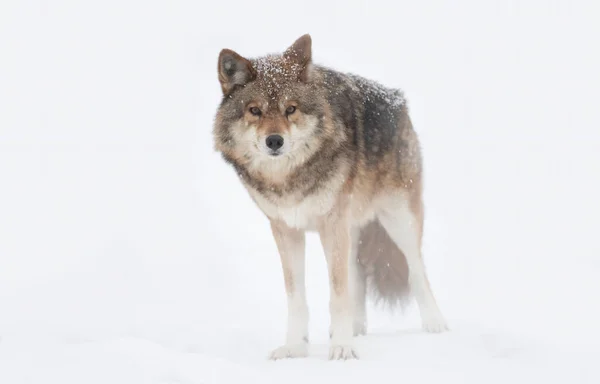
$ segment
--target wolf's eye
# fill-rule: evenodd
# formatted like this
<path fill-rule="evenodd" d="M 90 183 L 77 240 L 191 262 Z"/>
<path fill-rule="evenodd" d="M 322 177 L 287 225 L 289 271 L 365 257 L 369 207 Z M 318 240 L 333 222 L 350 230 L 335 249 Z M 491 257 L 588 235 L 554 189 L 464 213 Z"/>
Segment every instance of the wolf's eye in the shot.
<path fill-rule="evenodd" d="M 259 108 L 255 107 L 251 107 L 250 109 L 250 113 L 255 116 L 260 116 L 261 114 L 261 110 Z"/>
<path fill-rule="evenodd" d="M 291 115 L 289 114 L 293 114 L 296 110 L 296 107 L 294 106 L 289 106 L 286 110 L 286 114 Z"/>

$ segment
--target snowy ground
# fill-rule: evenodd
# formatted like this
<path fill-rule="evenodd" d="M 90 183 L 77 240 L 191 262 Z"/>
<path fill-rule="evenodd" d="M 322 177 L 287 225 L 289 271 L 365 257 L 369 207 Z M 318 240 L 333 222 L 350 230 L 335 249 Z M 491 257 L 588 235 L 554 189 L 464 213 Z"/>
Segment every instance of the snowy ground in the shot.
<path fill-rule="evenodd" d="M 396 381 L 415 383 L 600 383 L 600 299 L 600 243 L 596 240 L 600 217 L 598 90 L 600 86 L 599 9 L 593 2 L 527 1 L 396 2 L 392 5 L 372 2 L 285 2 L 113 1 L 2 1 L 0 7 L 0 383 L 276 383 Z M 372 309 L 368 336 L 357 339 L 360 361 L 327 362 L 328 292 L 324 260 L 316 237 L 308 241 L 308 284 L 312 347 L 309 359 L 273 362 L 265 360 L 269 351 L 284 340 L 285 299 L 278 257 L 265 220 L 212 147 L 211 123 L 219 97 L 215 58 L 225 46 L 247 56 L 282 50 L 306 31 L 313 35 L 315 61 L 405 89 L 425 151 L 427 213 L 425 255 L 432 285 L 453 331 L 439 335 L 422 334 L 414 307 L 403 315 Z"/>

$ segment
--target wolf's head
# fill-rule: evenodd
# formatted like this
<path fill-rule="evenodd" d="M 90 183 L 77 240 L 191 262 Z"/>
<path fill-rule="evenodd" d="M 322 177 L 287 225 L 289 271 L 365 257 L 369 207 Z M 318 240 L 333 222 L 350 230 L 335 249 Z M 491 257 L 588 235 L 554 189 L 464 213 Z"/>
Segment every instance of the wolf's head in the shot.
<path fill-rule="evenodd" d="M 326 126 L 327 105 L 322 90 L 314 84 L 314 71 L 311 58 L 311 39 L 309 35 L 303 35 L 282 54 L 267 56 L 255 59 L 246 59 L 230 49 L 222 49 L 218 61 L 218 76 L 224 96 L 215 120 L 214 135 L 216 149 L 224 154 L 225 158 L 249 169 L 278 172 L 285 172 L 302 163 L 317 150 Z"/>

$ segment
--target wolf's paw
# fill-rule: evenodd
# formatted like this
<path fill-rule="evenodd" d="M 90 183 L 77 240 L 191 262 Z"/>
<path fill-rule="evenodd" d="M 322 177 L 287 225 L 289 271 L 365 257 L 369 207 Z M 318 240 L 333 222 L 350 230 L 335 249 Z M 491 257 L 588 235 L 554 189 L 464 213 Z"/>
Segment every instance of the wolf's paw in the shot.
<path fill-rule="evenodd" d="M 271 352 L 269 358 L 272 360 L 277 360 L 287 358 L 299 358 L 308 356 L 308 343 L 302 343 L 300 344 L 288 345 L 284 345 L 276 349 Z"/>
<path fill-rule="evenodd" d="M 438 313 L 426 314 L 423 316 L 422 323 L 423 330 L 427 332 L 434 333 L 439 333 L 444 332 L 450 330 L 445 320 L 439 311 Z"/>
<path fill-rule="evenodd" d="M 329 352 L 329 360 L 341 360 L 358 359 L 358 356 L 353 347 L 349 345 L 331 345 Z"/>

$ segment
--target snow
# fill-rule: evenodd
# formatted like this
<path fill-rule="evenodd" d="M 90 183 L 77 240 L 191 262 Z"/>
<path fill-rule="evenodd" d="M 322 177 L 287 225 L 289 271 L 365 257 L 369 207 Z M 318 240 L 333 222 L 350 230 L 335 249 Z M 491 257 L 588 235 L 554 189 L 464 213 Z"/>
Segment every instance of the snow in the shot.
<path fill-rule="evenodd" d="M 308 0 L 300 6 L 275 1 L 243 2 L 41 1 L 1 1 L 0 7 L 0 383 L 270 383 L 343 382 L 388 381 L 464 383 L 600 383 L 600 312 L 596 309 L 600 292 L 600 244 L 596 241 L 600 218 L 598 171 L 600 139 L 597 90 L 600 86 L 598 6 L 595 2 L 491 1 L 373 3 L 353 1 L 342 6 Z M 327 361 L 328 293 L 324 258 L 316 236 L 308 236 L 307 264 L 311 349 L 309 359 L 268 362 L 267 355 L 284 341 L 286 304 L 278 256 L 267 223 L 240 184 L 234 171 L 212 149 L 211 127 L 220 96 L 216 67 L 219 50 L 229 48 L 248 58 L 282 50 L 307 31 L 312 36 L 314 61 L 403 90 L 422 141 L 425 161 L 427 218 L 424 251 L 432 287 L 452 331 L 437 335 L 422 333 L 414 305 L 403 316 L 370 307 L 368 336 L 356 339 L 360 361 Z"/>
<path fill-rule="evenodd" d="M 399 89 L 386 87 L 378 82 L 373 80 L 367 79 L 355 74 L 350 74 L 350 78 L 354 81 L 356 85 L 363 93 L 366 100 L 372 99 L 377 100 L 379 99 L 385 101 L 386 103 L 395 107 L 399 107 L 405 104 L 406 102 L 403 92 Z"/>

